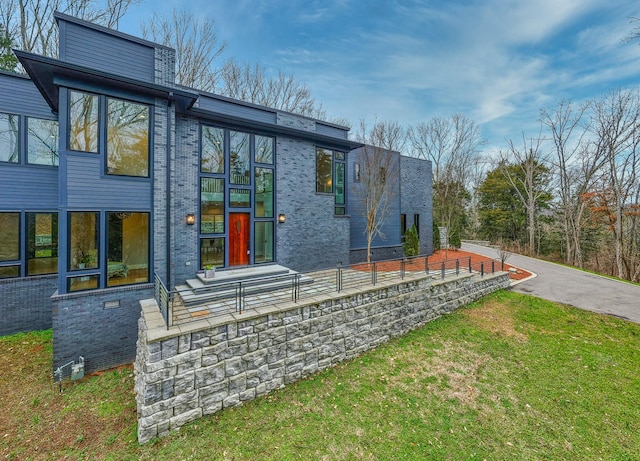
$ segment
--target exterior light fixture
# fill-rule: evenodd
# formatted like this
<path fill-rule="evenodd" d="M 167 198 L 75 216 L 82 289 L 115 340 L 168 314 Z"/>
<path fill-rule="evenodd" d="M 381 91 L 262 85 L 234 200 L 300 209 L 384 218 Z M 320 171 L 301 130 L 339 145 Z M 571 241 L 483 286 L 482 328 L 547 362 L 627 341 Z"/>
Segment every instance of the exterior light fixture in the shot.
<path fill-rule="evenodd" d="M 285 223 L 286 219 L 286 217 L 284 213 L 280 213 L 278 216 L 278 222 L 282 224 L 283 223 Z"/>
<path fill-rule="evenodd" d="M 189 225 L 194 225 L 195 223 L 195 215 L 191 213 L 186 215 L 186 224 Z"/>

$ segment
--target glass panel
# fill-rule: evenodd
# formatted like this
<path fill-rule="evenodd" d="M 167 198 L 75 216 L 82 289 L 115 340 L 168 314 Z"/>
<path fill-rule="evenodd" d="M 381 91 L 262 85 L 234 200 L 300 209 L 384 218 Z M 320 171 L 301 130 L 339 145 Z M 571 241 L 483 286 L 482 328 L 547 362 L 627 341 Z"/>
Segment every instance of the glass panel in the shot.
<path fill-rule="evenodd" d="M 58 121 L 33 118 L 27 118 L 28 134 L 27 146 L 28 150 L 28 163 L 32 164 L 36 164 L 58 166 Z"/>
<path fill-rule="evenodd" d="M 20 245 L 20 213 L 0 213 L 0 261 L 11 261 L 18 260 L 20 257 L 19 245 Z"/>
<path fill-rule="evenodd" d="M 221 128 L 202 126 L 201 153 L 201 171 L 209 173 L 224 173 L 224 130 Z"/>
<path fill-rule="evenodd" d="M 230 182 L 233 184 L 250 185 L 250 153 L 249 134 L 240 132 L 230 131 Z"/>
<path fill-rule="evenodd" d="M 16 163 L 19 162 L 19 147 L 18 143 L 19 129 L 19 118 L 17 115 L 5 114 L 0 114 L 0 161 Z"/>
<path fill-rule="evenodd" d="M 98 213 L 92 212 L 69 212 L 70 232 L 70 258 L 69 262 L 70 270 L 82 270 L 98 267 L 98 224 L 99 222 Z"/>
<path fill-rule="evenodd" d="M 273 164 L 273 148 L 274 142 L 273 138 L 255 135 L 255 162 L 262 163 Z"/>
<path fill-rule="evenodd" d="M 420 216 L 419 214 L 415 214 L 413 218 L 414 218 L 414 225 L 416 228 L 417 234 L 419 238 L 420 223 L 419 220 Z"/>
<path fill-rule="evenodd" d="M 201 178 L 201 206 L 200 215 L 201 227 L 200 231 L 205 234 L 212 233 L 224 233 L 224 180 L 216 178 Z"/>
<path fill-rule="evenodd" d="M 250 194 L 250 190 L 246 189 L 237 189 L 231 188 L 229 192 L 230 194 L 230 207 L 241 207 L 245 208 L 251 206 Z"/>
<path fill-rule="evenodd" d="M 336 183 L 335 198 L 335 203 L 340 205 L 345 204 L 345 163 L 336 163 L 336 175 L 335 179 Z"/>
<path fill-rule="evenodd" d="M 272 262 L 273 260 L 273 222 L 255 222 L 255 252 L 254 261 L 255 263 L 268 262 Z"/>
<path fill-rule="evenodd" d="M 360 165 L 359 163 L 355 163 L 354 166 L 354 182 L 360 182 L 361 180 Z"/>
<path fill-rule="evenodd" d="M 58 213 L 27 213 L 28 232 L 27 253 L 27 275 L 52 274 L 58 272 Z"/>
<path fill-rule="evenodd" d="M 108 99 L 107 130 L 107 169 L 109 174 L 145 177 L 149 176 L 149 106 L 116 99 Z"/>
<path fill-rule="evenodd" d="M 335 207 L 334 214 L 337 215 L 345 215 L 346 213 L 345 207 Z"/>
<path fill-rule="evenodd" d="M 336 151 L 335 154 L 335 158 L 336 160 L 340 160 L 344 161 L 345 159 L 345 153 Z"/>
<path fill-rule="evenodd" d="M 0 279 L 3 278 L 12 278 L 19 277 L 20 275 L 20 266 L 18 265 L 14 265 L 12 266 L 0 266 Z"/>
<path fill-rule="evenodd" d="M 70 277 L 68 279 L 68 292 L 82 291 L 94 289 L 98 289 L 99 279 L 99 275 L 86 275 L 88 276 Z"/>
<path fill-rule="evenodd" d="M 220 267 L 224 266 L 224 246 L 225 238 L 204 238 L 200 240 L 200 258 L 201 264 L 200 269 L 204 269 L 204 267 L 210 265 L 216 267 Z"/>
<path fill-rule="evenodd" d="M 70 91 L 69 138 L 70 150 L 98 153 L 98 98 L 97 96 L 75 91 Z"/>
<path fill-rule="evenodd" d="M 332 174 L 333 170 L 332 165 L 332 152 L 318 148 L 316 154 L 316 192 L 325 193 L 329 193 L 333 192 L 332 185 Z"/>
<path fill-rule="evenodd" d="M 255 168 L 255 217 L 273 217 L 273 169 L 267 168 Z"/>
<path fill-rule="evenodd" d="M 114 286 L 149 282 L 149 214 L 132 212 L 109 212 L 108 217 L 107 268 L 107 286 Z"/>

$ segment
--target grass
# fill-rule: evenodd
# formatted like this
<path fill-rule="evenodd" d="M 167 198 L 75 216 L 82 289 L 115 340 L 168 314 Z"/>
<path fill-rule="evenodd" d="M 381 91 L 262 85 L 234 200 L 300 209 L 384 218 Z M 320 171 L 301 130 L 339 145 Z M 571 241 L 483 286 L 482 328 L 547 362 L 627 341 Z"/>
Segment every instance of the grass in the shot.
<path fill-rule="evenodd" d="M 140 447 L 135 440 L 136 422 L 132 370 L 124 368 L 64 385 L 62 395 L 51 381 L 51 332 L 38 333 L 0 338 L 0 357 L 11 365 L 0 381 L 0 459 L 180 459 L 278 460 L 299 459 L 443 459 L 447 460 L 570 459 L 640 460 L 640 325 L 510 292 L 499 292 L 364 355 L 250 403 L 198 420 L 173 434 Z M 23 354 L 19 372 L 13 360 Z"/>

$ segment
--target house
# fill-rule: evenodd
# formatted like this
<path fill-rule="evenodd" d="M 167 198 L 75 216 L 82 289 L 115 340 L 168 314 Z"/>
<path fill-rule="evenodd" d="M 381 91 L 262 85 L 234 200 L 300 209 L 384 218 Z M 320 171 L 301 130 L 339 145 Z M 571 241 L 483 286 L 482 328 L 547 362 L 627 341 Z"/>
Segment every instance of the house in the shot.
<path fill-rule="evenodd" d="M 350 178 L 354 173 L 350 152 L 363 146 L 349 139 L 346 127 L 179 86 L 175 82 L 175 50 L 62 14 L 55 15 L 59 29 L 59 59 L 54 59 L 20 51 L 14 51 L 29 76 L 0 72 L 0 334 L 53 327 L 54 368 L 83 356 L 88 372 L 133 362 L 141 300 L 154 297 L 154 280 L 173 288 L 209 264 L 222 269 L 276 263 L 302 272 L 363 259 L 360 230 L 349 212 L 356 209 L 350 199 Z M 431 233 L 431 163 L 403 157 L 397 203 L 387 225 L 394 229 L 386 241 L 375 242 L 388 255 L 401 256 L 401 223 L 419 221 L 421 232 Z"/>

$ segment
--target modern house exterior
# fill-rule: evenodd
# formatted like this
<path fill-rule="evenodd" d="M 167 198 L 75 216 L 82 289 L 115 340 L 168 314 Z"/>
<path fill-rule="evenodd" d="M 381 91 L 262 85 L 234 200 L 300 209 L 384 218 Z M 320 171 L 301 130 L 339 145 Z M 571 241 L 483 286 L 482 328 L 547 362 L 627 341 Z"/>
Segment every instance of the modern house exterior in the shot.
<path fill-rule="evenodd" d="M 59 59 L 15 51 L 28 76 L 0 71 L 0 335 L 53 327 L 54 368 L 83 356 L 87 373 L 134 361 L 141 299 L 154 297 L 154 276 L 170 288 L 182 283 L 207 265 L 221 269 L 277 263 L 298 271 L 309 271 L 366 259 L 362 249 L 362 223 L 352 194 L 357 157 L 350 152 L 364 146 L 349 139 L 346 127 L 179 86 L 175 82 L 175 50 L 61 14 L 55 14 L 59 30 Z M 431 162 L 399 156 L 401 166 L 396 201 L 388 221 L 387 239 L 374 241 L 375 258 L 401 256 L 402 231 L 415 221 L 420 227 L 423 253 L 431 253 Z"/>

